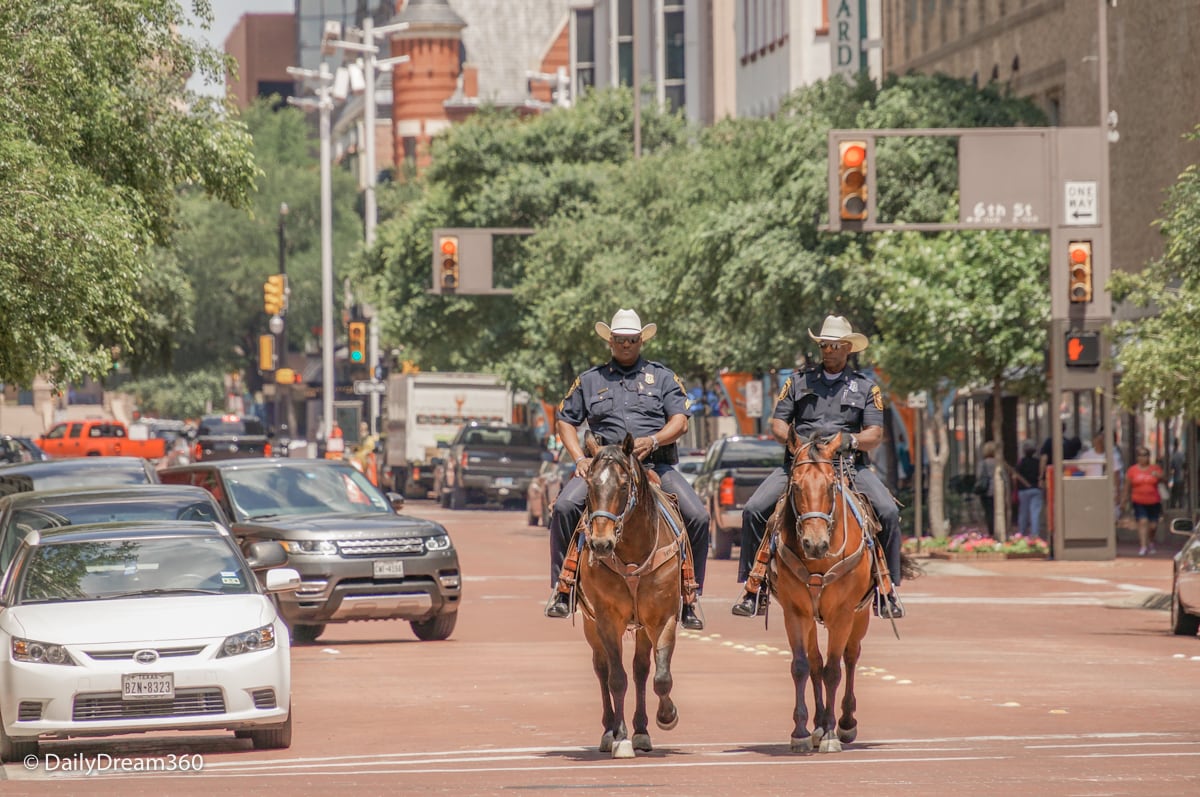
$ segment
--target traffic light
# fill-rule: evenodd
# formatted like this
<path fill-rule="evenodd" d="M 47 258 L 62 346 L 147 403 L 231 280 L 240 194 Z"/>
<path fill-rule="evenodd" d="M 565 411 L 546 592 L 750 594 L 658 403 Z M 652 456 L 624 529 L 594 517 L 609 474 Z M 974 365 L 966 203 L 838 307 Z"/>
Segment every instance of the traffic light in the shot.
<path fill-rule="evenodd" d="M 1069 279 L 1069 299 L 1071 303 L 1087 303 L 1092 301 L 1093 295 L 1092 270 L 1092 241 L 1071 241 L 1068 245 Z"/>
<path fill-rule="evenodd" d="M 866 219 L 868 214 L 867 145 L 866 140 L 844 140 L 838 142 L 839 158 L 838 166 L 839 184 L 839 214 L 842 221 L 861 221 Z"/>
<path fill-rule="evenodd" d="M 269 315 L 281 315 L 287 310 L 287 279 L 285 274 L 274 274 L 269 276 L 263 286 L 264 292 L 264 310 Z"/>
<path fill-rule="evenodd" d="M 1070 367 L 1094 367 L 1100 364 L 1101 349 L 1100 340 L 1100 333 L 1095 331 L 1072 331 L 1067 333 L 1066 340 L 1066 365 Z"/>
<path fill-rule="evenodd" d="M 367 326 L 366 322 L 357 321 L 349 323 L 348 331 L 349 349 L 349 358 L 352 364 L 363 364 L 366 360 Z"/>
<path fill-rule="evenodd" d="M 275 336 L 272 334 L 263 334 L 259 336 L 258 357 L 258 368 L 260 372 L 267 372 L 275 370 Z"/>
<path fill-rule="evenodd" d="M 459 242 L 457 236 L 440 236 L 438 243 L 438 250 L 441 255 L 441 265 L 439 277 L 441 290 L 444 293 L 455 293 L 459 285 Z"/>

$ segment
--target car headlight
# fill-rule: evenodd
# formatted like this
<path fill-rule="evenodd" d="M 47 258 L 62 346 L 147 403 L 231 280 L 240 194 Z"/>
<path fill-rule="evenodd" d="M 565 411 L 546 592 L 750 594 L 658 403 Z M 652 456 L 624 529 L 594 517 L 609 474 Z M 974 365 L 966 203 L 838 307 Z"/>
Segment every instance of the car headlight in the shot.
<path fill-rule="evenodd" d="M 222 644 L 217 658 L 226 657 L 252 652 L 269 649 L 275 646 L 275 637 L 273 625 L 266 625 L 259 628 L 227 637 Z"/>
<path fill-rule="evenodd" d="M 440 551 L 449 550 L 452 546 L 449 535 L 437 535 L 425 538 L 424 543 L 427 551 Z"/>
<path fill-rule="evenodd" d="M 333 541 L 325 540 L 286 540 L 282 543 L 287 553 L 292 554 L 329 555 L 337 553 L 337 546 Z"/>
<path fill-rule="evenodd" d="M 75 666 L 75 663 L 63 645 L 48 643 L 18 638 L 12 638 L 12 654 L 14 659 L 18 661 L 60 665 Z"/>

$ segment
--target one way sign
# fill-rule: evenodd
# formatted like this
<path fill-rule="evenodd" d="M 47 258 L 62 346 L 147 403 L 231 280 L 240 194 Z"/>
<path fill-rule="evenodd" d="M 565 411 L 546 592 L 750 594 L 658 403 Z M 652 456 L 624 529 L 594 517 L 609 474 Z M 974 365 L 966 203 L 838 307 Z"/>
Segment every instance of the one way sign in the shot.
<path fill-rule="evenodd" d="M 1065 224 L 1069 226 L 1096 226 L 1098 222 L 1098 181 L 1066 181 L 1065 186 Z"/>

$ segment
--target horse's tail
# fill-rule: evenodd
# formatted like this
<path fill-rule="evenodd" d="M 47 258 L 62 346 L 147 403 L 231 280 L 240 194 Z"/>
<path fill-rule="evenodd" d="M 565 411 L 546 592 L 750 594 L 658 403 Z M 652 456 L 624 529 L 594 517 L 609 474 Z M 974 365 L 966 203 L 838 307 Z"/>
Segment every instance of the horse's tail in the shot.
<path fill-rule="evenodd" d="M 915 558 L 911 556 L 906 552 L 902 551 L 900 556 L 901 574 L 903 579 L 908 580 L 914 579 L 924 574 L 924 570 Z"/>

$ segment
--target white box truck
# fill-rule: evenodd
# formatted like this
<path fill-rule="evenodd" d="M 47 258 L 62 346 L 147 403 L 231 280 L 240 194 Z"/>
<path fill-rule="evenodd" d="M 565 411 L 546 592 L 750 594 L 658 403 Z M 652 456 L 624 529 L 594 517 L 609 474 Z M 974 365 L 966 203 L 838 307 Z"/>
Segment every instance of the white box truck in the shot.
<path fill-rule="evenodd" d="M 424 498 L 434 489 L 435 469 L 460 426 L 471 420 L 508 423 L 513 419 L 513 393 L 497 376 L 488 374 L 445 372 L 419 372 L 390 375 L 388 379 L 384 423 L 387 465 L 394 490 L 409 497 Z"/>

